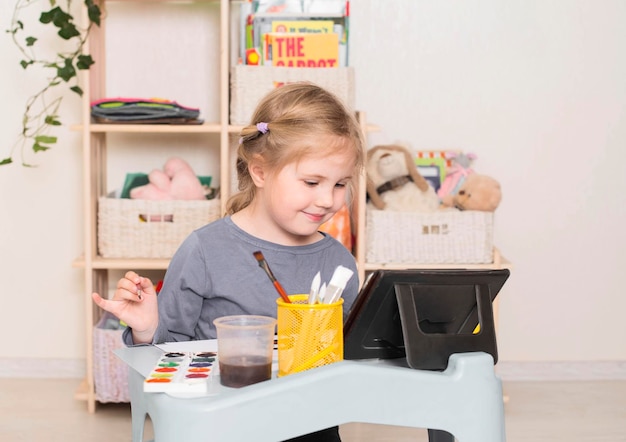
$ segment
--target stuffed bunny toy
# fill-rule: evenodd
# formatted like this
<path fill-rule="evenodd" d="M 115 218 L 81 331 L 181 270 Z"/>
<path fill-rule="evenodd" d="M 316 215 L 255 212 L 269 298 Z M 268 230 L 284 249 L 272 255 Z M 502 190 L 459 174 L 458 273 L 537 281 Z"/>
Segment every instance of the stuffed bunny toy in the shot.
<path fill-rule="evenodd" d="M 397 145 L 382 145 L 371 148 L 368 152 L 366 169 L 367 175 L 367 190 L 370 200 L 368 204 L 370 208 L 382 210 L 429 212 L 438 210 L 440 202 L 434 190 L 420 174 L 413 158 L 409 151 L 405 147 Z"/>

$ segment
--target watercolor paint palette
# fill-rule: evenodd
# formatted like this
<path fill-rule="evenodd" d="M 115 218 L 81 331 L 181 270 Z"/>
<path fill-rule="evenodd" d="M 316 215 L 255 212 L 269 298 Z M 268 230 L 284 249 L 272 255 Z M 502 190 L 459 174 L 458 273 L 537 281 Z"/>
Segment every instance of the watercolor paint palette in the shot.
<path fill-rule="evenodd" d="M 218 366 L 217 357 L 217 352 L 166 352 L 160 358 L 150 374 L 144 381 L 144 392 L 185 393 L 202 393 L 207 392 Z"/>

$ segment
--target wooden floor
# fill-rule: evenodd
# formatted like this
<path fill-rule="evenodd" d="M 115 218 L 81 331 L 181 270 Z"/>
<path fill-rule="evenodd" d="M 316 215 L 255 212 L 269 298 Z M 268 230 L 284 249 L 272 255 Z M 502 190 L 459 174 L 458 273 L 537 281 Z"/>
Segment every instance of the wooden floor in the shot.
<path fill-rule="evenodd" d="M 504 389 L 509 401 L 505 407 L 507 442 L 615 442 L 626 441 L 626 381 L 560 382 L 504 382 Z M 99 404 L 96 414 L 89 414 L 86 410 L 86 404 L 73 399 L 73 394 L 81 381 L 70 379 L 0 379 L 0 441 L 91 442 L 131 441 L 130 408 L 128 404 Z M 352 423 L 339 427 L 344 442 L 366 441 L 371 442 L 416 442 L 427 441 L 426 430 Z M 151 429 L 147 428 L 146 435 L 151 437 Z"/>

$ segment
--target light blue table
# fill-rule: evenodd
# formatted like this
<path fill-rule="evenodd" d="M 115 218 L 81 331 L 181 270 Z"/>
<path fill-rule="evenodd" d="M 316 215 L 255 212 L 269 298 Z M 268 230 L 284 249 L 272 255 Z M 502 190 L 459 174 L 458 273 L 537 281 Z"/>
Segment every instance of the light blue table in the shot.
<path fill-rule="evenodd" d="M 131 367 L 129 379 L 133 426 L 133 442 L 142 442 L 146 414 L 151 417 L 156 442 L 205 441 L 262 441 L 275 442 L 344 423 L 357 422 L 446 430 L 462 442 L 505 442 L 504 409 L 501 380 L 495 375 L 492 355 L 480 352 L 452 354 L 445 372 L 408 369 L 405 359 L 383 360 L 341 361 L 330 365 L 236 389 L 221 386 L 217 377 L 206 395 L 193 397 L 179 397 L 163 393 L 143 393 L 143 380 L 152 370 L 163 350 L 153 345 L 118 349 L 116 354 Z M 199 349 L 206 349 L 206 341 L 195 341 Z"/>

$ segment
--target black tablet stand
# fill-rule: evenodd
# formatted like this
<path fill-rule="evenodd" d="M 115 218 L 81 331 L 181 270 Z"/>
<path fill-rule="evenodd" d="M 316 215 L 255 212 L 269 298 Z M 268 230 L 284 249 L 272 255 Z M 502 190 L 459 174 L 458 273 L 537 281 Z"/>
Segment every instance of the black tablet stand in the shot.
<path fill-rule="evenodd" d="M 449 287 L 438 287 L 425 285 L 396 284 L 395 289 L 401 324 L 407 362 L 410 367 L 415 369 L 444 370 L 447 366 L 451 354 L 472 351 L 482 351 L 492 355 L 495 363 L 498 358 L 492 302 L 492 297 L 489 286 L 476 280 L 473 293 L 456 293 Z M 463 309 L 455 310 L 457 306 L 467 307 L 468 302 L 474 305 L 469 316 L 461 316 Z M 437 293 L 439 288 L 443 288 L 444 292 Z"/>

